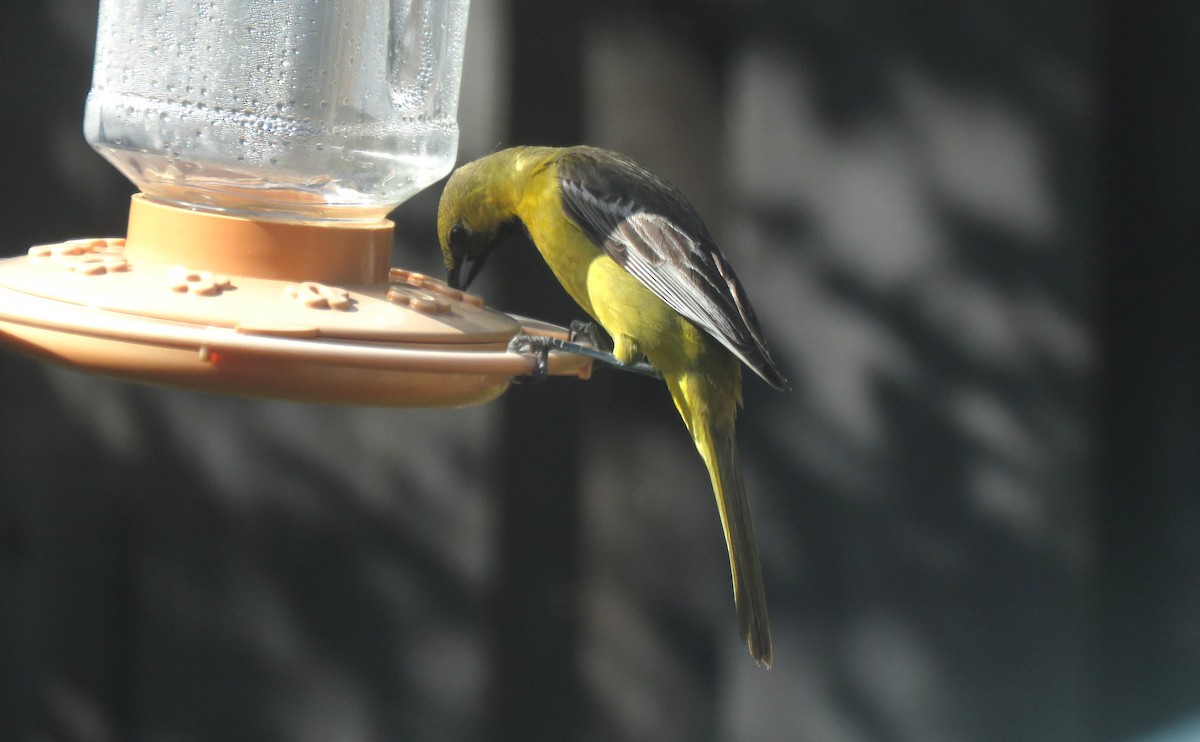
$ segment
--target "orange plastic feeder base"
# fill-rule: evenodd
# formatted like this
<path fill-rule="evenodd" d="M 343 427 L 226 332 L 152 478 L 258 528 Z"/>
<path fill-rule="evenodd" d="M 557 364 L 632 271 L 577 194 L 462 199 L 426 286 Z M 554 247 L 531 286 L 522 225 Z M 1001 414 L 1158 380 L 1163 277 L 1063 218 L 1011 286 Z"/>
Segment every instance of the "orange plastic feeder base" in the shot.
<path fill-rule="evenodd" d="M 125 252 L 128 260 L 180 265 L 227 275 L 298 282 L 309 281 L 333 284 L 365 285 L 387 283 L 394 224 L 386 219 L 364 225 L 308 222 L 261 221 L 213 212 L 206 212 L 171 206 L 137 194 L 132 197 Z"/>
<path fill-rule="evenodd" d="M 438 279 L 388 266 L 394 225 L 385 219 L 369 225 L 261 221 L 170 206 L 139 195 L 133 197 L 127 239 L 86 239 L 33 247 L 26 256 L 0 261 L 0 342 L 32 357 L 124 379 L 225 393 L 315 402 L 408 406 L 462 406 L 491 401 L 508 387 L 511 377 L 534 373 L 536 357 L 506 350 L 517 333 L 566 336 L 562 328 L 516 319 L 486 307 L 481 297 L 453 289 Z M 548 373 L 588 378 L 592 362 L 576 355 L 552 352 Z"/>

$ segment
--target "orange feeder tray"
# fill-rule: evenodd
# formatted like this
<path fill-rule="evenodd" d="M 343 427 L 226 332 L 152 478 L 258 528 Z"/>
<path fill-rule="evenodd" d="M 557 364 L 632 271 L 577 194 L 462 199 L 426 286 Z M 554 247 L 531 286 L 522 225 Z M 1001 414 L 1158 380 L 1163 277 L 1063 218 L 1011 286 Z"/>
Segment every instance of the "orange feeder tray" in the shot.
<path fill-rule="evenodd" d="M 83 239 L 30 248 L 28 255 L 0 261 L 0 341 L 23 354 L 77 369 L 137 381 L 232 394 L 329 403 L 406 406 L 464 406 L 490 401 L 506 390 L 512 377 L 534 373 L 537 357 L 508 351 L 509 342 L 520 333 L 566 338 L 563 328 L 510 316 L 486 307 L 481 297 L 450 288 L 439 279 L 388 266 L 394 225 L 386 219 L 368 225 L 263 221 L 166 205 L 138 194 L 132 198 L 127 239 Z M 547 361 L 550 375 L 589 377 L 590 359 L 553 350 Z"/>

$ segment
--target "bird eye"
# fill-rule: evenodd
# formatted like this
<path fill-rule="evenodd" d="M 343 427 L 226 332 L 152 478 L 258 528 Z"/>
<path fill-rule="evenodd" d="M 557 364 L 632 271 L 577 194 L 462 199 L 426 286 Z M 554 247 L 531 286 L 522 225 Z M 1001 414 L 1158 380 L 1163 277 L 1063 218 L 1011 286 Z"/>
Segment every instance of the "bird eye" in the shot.
<path fill-rule="evenodd" d="M 462 223 L 455 223 L 451 228 L 449 232 L 448 239 L 449 246 L 457 251 L 461 251 L 465 249 L 469 240 L 470 234 L 467 228 Z"/>

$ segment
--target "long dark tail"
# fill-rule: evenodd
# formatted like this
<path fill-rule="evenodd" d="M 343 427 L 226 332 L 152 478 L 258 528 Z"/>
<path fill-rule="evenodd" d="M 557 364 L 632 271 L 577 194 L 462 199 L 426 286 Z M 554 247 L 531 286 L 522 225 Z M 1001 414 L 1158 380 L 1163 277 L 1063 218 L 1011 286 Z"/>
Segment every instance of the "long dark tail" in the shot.
<path fill-rule="evenodd" d="M 740 467 L 733 425 L 718 425 L 702 429 L 700 425 L 691 429 L 696 445 L 709 470 L 727 545 L 739 628 L 753 658 L 762 666 L 770 667 L 773 661 L 770 628 L 760 561 L 751 513 Z"/>
<path fill-rule="evenodd" d="M 762 584 L 762 565 L 758 560 L 758 547 L 738 455 L 734 424 L 740 399 L 740 370 L 737 360 L 723 351 L 705 373 L 664 373 L 664 379 L 708 470 L 730 557 L 730 573 L 733 579 L 733 599 L 738 611 L 738 627 L 756 662 L 768 668 L 772 662 L 770 647 L 770 621 L 767 615 L 767 595 Z"/>

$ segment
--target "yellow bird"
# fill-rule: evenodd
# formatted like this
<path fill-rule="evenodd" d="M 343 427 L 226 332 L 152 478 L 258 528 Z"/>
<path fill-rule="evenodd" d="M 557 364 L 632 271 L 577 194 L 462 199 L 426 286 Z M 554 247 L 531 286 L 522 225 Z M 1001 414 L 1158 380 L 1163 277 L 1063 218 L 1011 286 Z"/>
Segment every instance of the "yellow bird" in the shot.
<path fill-rule="evenodd" d="M 524 230 L 569 295 L 612 336 L 616 362 L 630 366 L 644 357 L 659 370 L 709 472 L 728 549 L 739 628 L 756 662 L 767 667 L 773 662 L 770 629 L 758 551 L 735 441 L 735 415 L 742 401 L 741 361 L 776 389 L 787 390 L 789 385 L 768 352 L 748 296 L 695 210 L 676 188 L 621 154 L 593 147 L 517 147 L 495 153 L 458 168 L 447 182 L 439 205 L 438 232 L 451 286 L 468 287 L 497 243 L 512 233 Z"/>

